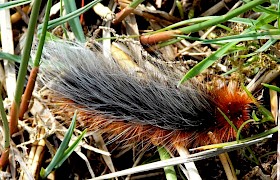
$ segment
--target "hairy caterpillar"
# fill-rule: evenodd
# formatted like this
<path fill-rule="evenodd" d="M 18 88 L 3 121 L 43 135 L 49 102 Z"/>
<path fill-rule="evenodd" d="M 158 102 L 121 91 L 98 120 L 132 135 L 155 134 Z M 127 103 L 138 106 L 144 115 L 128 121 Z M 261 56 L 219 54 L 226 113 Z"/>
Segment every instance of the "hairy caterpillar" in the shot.
<path fill-rule="evenodd" d="M 76 44 L 56 42 L 48 42 L 44 48 L 44 62 L 41 67 L 43 80 L 52 91 L 55 97 L 55 101 L 60 102 L 60 107 L 66 111 L 72 111 L 79 109 L 79 117 L 90 130 L 101 130 L 114 136 L 119 137 L 128 141 L 138 141 L 157 144 L 173 146 L 177 144 L 185 146 L 192 144 L 195 146 L 209 144 L 211 143 L 207 134 L 210 130 L 220 142 L 228 141 L 234 138 L 236 134 L 234 130 L 218 109 L 225 113 L 237 128 L 244 122 L 249 119 L 249 109 L 252 99 L 244 92 L 240 88 L 237 84 L 231 82 L 227 85 L 208 87 L 200 83 L 194 81 L 187 83 L 181 87 L 177 87 L 177 82 L 176 75 L 170 72 L 166 73 L 168 78 L 158 78 L 156 74 L 149 72 L 144 77 L 140 77 L 132 73 L 127 72 L 116 63 L 107 59 L 98 51 L 92 51 L 80 45 Z"/>

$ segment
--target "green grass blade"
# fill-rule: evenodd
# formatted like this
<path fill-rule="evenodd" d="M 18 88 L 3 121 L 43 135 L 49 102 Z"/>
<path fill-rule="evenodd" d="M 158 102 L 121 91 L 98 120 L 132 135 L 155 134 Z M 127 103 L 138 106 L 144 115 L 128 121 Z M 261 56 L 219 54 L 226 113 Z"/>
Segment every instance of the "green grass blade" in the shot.
<path fill-rule="evenodd" d="M 86 5 L 82 8 L 78 9 L 77 10 L 70 13 L 66 15 L 56 19 L 49 21 L 48 26 L 47 30 L 48 29 L 53 28 L 62 24 L 63 24 L 72 19 L 79 16 L 80 15 L 84 13 L 98 3 L 102 1 L 100 0 L 95 0 Z M 43 27 L 40 25 L 39 24 L 38 29 L 40 29 Z"/>
<path fill-rule="evenodd" d="M 263 119 L 262 121 L 264 122 L 267 121 L 275 122 L 274 118 L 271 112 L 262 105 L 257 102 L 257 101 L 250 91 L 243 85 L 242 84 L 242 88 L 251 99 L 253 100 L 259 111 L 263 116 L 264 121 Z"/>
<path fill-rule="evenodd" d="M 22 56 L 17 79 L 16 88 L 14 99 L 15 112 L 16 114 L 12 117 L 16 117 L 10 121 L 11 125 L 17 125 L 18 114 L 21 100 L 24 88 L 26 77 L 29 59 L 30 59 L 30 53 L 32 45 L 35 30 L 37 23 L 38 16 L 42 0 L 36 0 L 35 2 L 34 0 L 33 8 L 31 14 L 27 32 L 25 44 L 23 50 L 23 54 Z M 10 129 L 11 133 L 15 133 L 12 131 L 16 131 L 15 128 L 11 126 L 10 127 L 14 128 L 14 129 Z"/>
<path fill-rule="evenodd" d="M 263 13 L 258 19 L 256 22 L 255 26 L 254 26 L 255 28 L 253 29 L 259 30 L 257 29 L 268 30 L 273 29 L 276 27 L 272 27 L 268 24 L 271 22 L 277 20 L 277 17 L 279 16 L 271 15 Z"/>
<path fill-rule="evenodd" d="M 202 17 L 194 18 L 186 20 L 181 21 L 177 23 L 175 23 L 166 27 L 153 32 L 145 33 L 145 35 L 154 34 L 160 32 L 171 30 L 176 28 L 184 26 L 188 26 L 189 24 L 193 24 L 200 23 L 205 21 L 212 20 L 219 17 L 220 16 L 209 16 L 205 17 Z M 244 18 L 241 18 L 235 17 L 227 21 L 232 22 L 243 24 L 250 26 L 254 26 L 257 22 L 257 20 L 250 19 Z M 274 26 L 270 25 L 271 28 L 275 28 Z"/>
<path fill-rule="evenodd" d="M 249 41 L 261 39 L 279 39 L 280 37 L 280 30 L 278 29 L 273 29 L 268 31 L 262 32 L 252 32 L 240 35 L 227 36 L 225 37 L 214 39 L 207 40 L 203 39 L 197 39 L 197 41 L 202 41 L 203 44 L 211 44 L 222 43 L 226 43 L 236 41 L 240 42 L 241 41 Z M 182 37 L 181 35 L 180 37 Z"/>
<path fill-rule="evenodd" d="M 75 128 L 77 115 L 77 111 L 76 110 L 73 117 L 69 128 L 65 135 L 65 137 L 58 149 L 50 164 L 49 164 L 45 170 L 41 170 L 40 175 L 43 179 L 47 177 L 58 163 L 60 162 L 62 157 L 63 157 L 64 153 L 68 146 L 73 133 Z"/>
<path fill-rule="evenodd" d="M 280 88 L 276 86 L 267 84 L 266 83 L 262 83 L 262 85 L 270 89 L 280 93 Z"/>
<path fill-rule="evenodd" d="M 225 45 L 220 48 L 215 52 L 208 57 L 203 60 L 200 62 L 189 71 L 188 72 L 179 82 L 178 85 L 179 86 L 186 81 L 200 73 L 204 70 L 211 66 L 215 61 L 224 56 L 227 51 L 233 46 L 237 44 L 237 42 L 233 42 Z"/>
<path fill-rule="evenodd" d="M 235 131 L 236 132 L 239 130 L 237 128 L 229 118 L 230 117 L 227 117 L 225 113 L 219 108 L 217 108 L 217 109 L 228 123 Z"/>
<path fill-rule="evenodd" d="M 134 8 L 135 8 L 145 0 L 136 0 L 132 1 L 129 5 L 129 7 Z"/>
<path fill-rule="evenodd" d="M 184 19 L 184 9 L 181 1 L 176 0 L 176 5 L 178 9 L 181 19 Z"/>
<path fill-rule="evenodd" d="M 176 172 L 174 168 L 174 166 L 168 166 L 164 167 L 164 169 L 165 175 L 167 180 L 177 180 Z M 159 147 L 158 145 L 157 150 L 159 154 L 160 156 L 161 161 L 162 160 L 166 160 L 171 158 L 169 154 L 164 147 Z"/>
<path fill-rule="evenodd" d="M 2 52 L 0 52 L 0 59 L 4 59 L 9 61 L 14 62 L 20 63 L 21 61 L 21 56 L 16 55 L 8 53 Z"/>
<path fill-rule="evenodd" d="M 267 50 L 269 48 L 275 43 L 279 40 L 277 39 L 269 39 L 263 46 L 256 50 L 256 53 L 262 52 Z"/>
<path fill-rule="evenodd" d="M 52 4 L 52 0 L 48 0 L 45 14 L 44 21 L 42 29 L 42 34 L 41 32 L 40 37 L 37 50 L 36 53 L 36 55 L 34 61 L 34 67 L 39 67 L 41 56 L 43 49 L 44 44 L 46 36 L 48 22 L 49 20 L 50 11 Z"/>
<path fill-rule="evenodd" d="M 12 8 L 26 4 L 31 3 L 31 0 L 18 0 L 14 1 L 7 2 L 0 4 L 0 10 L 3 9 Z"/>
<path fill-rule="evenodd" d="M 2 147 L 7 148 L 9 148 L 10 144 L 10 137 L 9 124 L 7 118 L 6 112 L 5 112 L 2 96 L 1 94 L 3 93 L 0 93 L 0 111 L 2 119 L 3 124 L 4 136 L 5 140 L 4 141 L 4 146 Z"/>
<path fill-rule="evenodd" d="M 84 136 L 87 131 L 88 130 L 84 130 L 78 137 L 74 143 L 69 147 L 66 150 L 58 163 L 55 167 L 55 169 L 60 167 L 63 163 L 72 153 L 76 148 Z"/>
<path fill-rule="evenodd" d="M 231 47 L 232 47 L 238 43 L 238 41 L 236 42 L 232 42 L 227 44 L 223 46 L 211 55 L 200 62 L 184 75 L 184 77 L 179 81 L 178 86 L 180 85 L 189 79 L 197 75 L 207 68 L 211 66 L 215 61 L 224 56 L 227 51 L 231 49 Z M 277 19 L 278 18 L 274 15 L 270 15 L 263 13 L 256 21 L 256 22 L 255 26 L 253 26 L 245 30 L 242 34 L 247 34 L 245 33 L 251 32 L 255 29 L 263 29 L 261 28 L 266 27 L 267 24 Z"/>
<path fill-rule="evenodd" d="M 271 9 L 272 7 L 268 7 L 268 8 L 262 6 L 258 6 L 254 8 L 254 11 L 259 12 L 266 13 L 271 15 L 275 15 L 279 16 L 279 12 Z M 277 6 L 273 6 L 273 9 L 275 7 Z"/>
<path fill-rule="evenodd" d="M 236 140 L 238 144 L 241 136 L 241 132 L 243 129 L 248 123 L 252 123 L 257 122 L 253 119 L 250 119 L 246 121 L 242 124 L 241 125 L 238 130 L 237 133 Z"/>
<path fill-rule="evenodd" d="M 227 13 L 227 14 L 220 16 L 217 17 L 217 18 L 210 20 L 197 24 L 185 27 L 180 29 L 183 33 L 187 34 L 192 32 L 196 32 L 200 30 L 205 29 L 212 26 L 225 22 L 251 9 L 267 1 L 268 0 L 253 0 L 255 1 L 251 1 L 244 5 Z"/>
<path fill-rule="evenodd" d="M 86 41 L 83 30 L 78 17 L 76 17 L 74 18 L 69 20 L 69 24 L 71 28 L 71 29 L 75 36 L 77 40 L 81 42 L 85 42 Z M 75 1 L 64 0 L 64 6 L 67 13 L 68 14 L 77 10 L 76 3 Z"/>
<path fill-rule="evenodd" d="M 275 127 L 266 131 L 252 136 L 247 138 L 241 139 L 240 138 L 239 142 L 235 141 L 228 142 L 216 144 L 213 144 L 199 147 L 199 148 L 190 149 L 190 151 L 201 149 L 207 149 L 222 148 L 233 145 L 245 143 L 250 141 L 265 137 L 267 136 L 275 133 L 278 132 L 278 127 Z"/>

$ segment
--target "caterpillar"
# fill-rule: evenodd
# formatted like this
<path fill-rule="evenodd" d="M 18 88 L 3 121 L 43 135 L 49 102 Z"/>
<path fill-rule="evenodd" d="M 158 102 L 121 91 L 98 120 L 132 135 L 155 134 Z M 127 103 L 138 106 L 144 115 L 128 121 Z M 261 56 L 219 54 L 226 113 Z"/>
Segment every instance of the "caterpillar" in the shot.
<path fill-rule="evenodd" d="M 99 50 L 91 50 L 79 44 L 58 42 L 47 42 L 44 48 L 43 63 L 41 67 L 41 76 L 43 81 L 51 91 L 55 101 L 60 104 L 60 108 L 67 112 L 79 109 L 79 121 L 83 122 L 85 127 L 91 130 L 100 130 L 109 134 L 113 137 L 117 137 L 128 142 L 142 142 L 151 143 L 157 145 L 164 145 L 172 147 L 176 145 L 189 146 L 207 145 L 211 143 L 207 134 L 210 130 L 213 133 L 219 142 L 229 141 L 235 139 L 236 133 L 232 126 L 228 123 L 220 111 L 222 111 L 233 123 L 238 128 L 243 123 L 250 118 L 250 106 L 253 102 L 251 98 L 242 90 L 238 84 L 232 81 L 227 84 L 216 86 L 208 86 L 200 82 L 194 80 L 190 81 L 177 88 L 178 79 L 176 73 L 166 70 L 166 78 L 161 78 L 155 73 L 147 71 L 144 77 L 140 77 L 134 73 L 131 73 L 125 70 L 111 58 L 105 58 Z"/>

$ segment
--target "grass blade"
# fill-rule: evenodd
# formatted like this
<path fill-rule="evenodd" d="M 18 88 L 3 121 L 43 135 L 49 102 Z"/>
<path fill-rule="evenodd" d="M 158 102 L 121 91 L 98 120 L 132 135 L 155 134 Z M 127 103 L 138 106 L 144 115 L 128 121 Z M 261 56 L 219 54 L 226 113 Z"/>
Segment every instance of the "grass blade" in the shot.
<path fill-rule="evenodd" d="M 0 52 L 0 59 L 5 59 L 9 61 L 20 63 L 21 61 L 21 56 L 16 55 L 8 53 L 2 52 Z"/>
<path fill-rule="evenodd" d="M 60 162 L 62 157 L 63 157 L 64 153 L 68 146 L 73 133 L 75 128 L 77 115 L 77 111 L 76 110 L 73 117 L 69 128 L 65 135 L 65 137 L 58 149 L 50 164 L 49 164 L 45 170 L 42 167 L 40 174 L 40 175 L 43 179 L 47 177 L 55 167 Z"/>
<path fill-rule="evenodd" d="M 80 15 L 84 13 L 95 5 L 99 2 L 101 2 L 101 0 L 95 0 L 86 5 L 82 8 L 78 9 L 77 10 L 70 13 L 66 15 L 56 19 L 49 21 L 48 26 L 47 30 L 48 29 L 53 28 L 62 24 L 63 24 L 72 19 L 79 16 Z M 40 24 L 38 27 L 39 31 L 42 27 Z"/>
<path fill-rule="evenodd" d="M 272 90 L 276 91 L 280 93 L 280 88 L 276 86 L 267 84 L 266 83 L 262 83 L 262 85 Z"/>
<path fill-rule="evenodd" d="M 55 167 L 56 168 L 60 167 L 63 163 L 72 153 L 76 148 L 84 136 L 87 131 L 88 130 L 84 130 L 78 137 L 72 145 L 66 149 L 66 150 L 58 163 Z"/>
<path fill-rule="evenodd" d="M 227 51 L 233 46 L 237 44 L 239 42 L 233 42 L 225 45 L 219 49 L 211 55 L 200 62 L 189 71 L 188 72 L 179 82 L 177 86 L 179 86 L 186 81 L 200 73 L 204 70 L 211 66 L 215 61 L 224 56 Z"/>
<path fill-rule="evenodd" d="M 31 3 L 31 0 L 15 0 L 17 1 L 12 1 L 0 4 L 0 11 L 1 9 L 12 8 L 26 4 Z"/>
<path fill-rule="evenodd" d="M 78 17 L 76 17 L 74 18 L 69 20 L 69 22 L 71 29 L 75 36 L 77 40 L 81 42 L 85 42 L 86 41 L 85 38 L 83 30 Z M 76 4 L 75 1 L 72 1 L 64 0 L 64 6 L 67 13 L 68 14 L 77 10 Z"/>
<path fill-rule="evenodd" d="M 174 168 L 174 166 L 168 166 L 164 167 L 164 169 L 165 175 L 167 180 L 177 180 L 176 172 Z M 164 147 L 157 147 L 157 150 L 160 156 L 161 161 L 162 160 L 166 160 L 171 158 L 169 154 Z"/>

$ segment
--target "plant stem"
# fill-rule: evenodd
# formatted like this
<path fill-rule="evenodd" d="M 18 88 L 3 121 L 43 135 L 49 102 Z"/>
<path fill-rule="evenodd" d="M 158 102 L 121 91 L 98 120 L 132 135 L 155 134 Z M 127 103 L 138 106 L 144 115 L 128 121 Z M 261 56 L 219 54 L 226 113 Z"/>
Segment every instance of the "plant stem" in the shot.
<path fill-rule="evenodd" d="M 32 45 L 33 38 L 36 26 L 41 3 L 42 0 L 36 0 L 33 5 L 33 9 L 32 10 L 27 32 L 26 41 L 23 51 L 23 53 L 19 70 L 17 82 L 16 87 L 15 97 L 11 108 L 10 127 L 10 133 L 12 134 L 16 132 L 17 130 L 19 112 L 19 108 L 22 94 L 23 94 L 23 90 L 26 76 L 29 58 Z"/>

